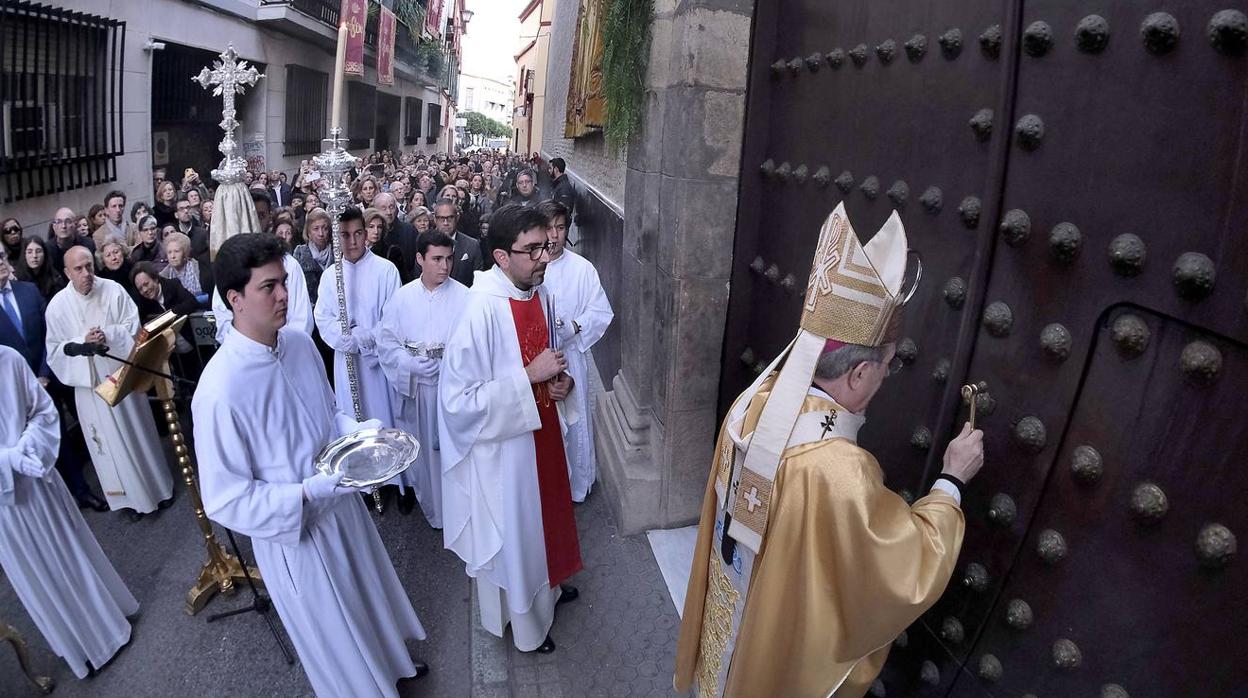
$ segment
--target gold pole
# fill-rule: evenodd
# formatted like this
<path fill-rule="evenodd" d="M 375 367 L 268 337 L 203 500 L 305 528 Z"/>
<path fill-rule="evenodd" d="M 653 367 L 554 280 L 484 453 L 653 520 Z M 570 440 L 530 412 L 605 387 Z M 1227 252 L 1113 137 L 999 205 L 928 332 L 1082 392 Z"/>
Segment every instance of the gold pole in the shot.
<path fill-rule="evenodd" d="M 202 610 L 216 593 L 231 594 L 235 591 L 235 582 L 245 581 L 245 575 L 240 561 L 225 551 L 222 545 L 217 542 L 212 526 L 205 514 L 197 483 L 193 465 L 180 425 L 180 420 L 174 400 L 172 382 L 164 378 L 158 378 L 155 382 L 156 391 L 161 403 L 170 436 L 192 506 L 207 549 L 208 557 L 200 572 L 196 583 L 187 593 L 185 611 L 191 616 Z M 258 570 L 249 567 L 249 574 L 259 587 L 263 589 L 263 581 Z M 170 373 L 170 365 L 166 362 L 161 370 L 165 373 Z"/>
<path fill-rule="evenodd" d="M 13 648 L 17 656 L 19 667 L 28 680 L 32 682 L 41 693 L 49 695 L 55 687 L 55 681 L 50 677 L 34 673 L 30 663 L 27 646 L 23 638 L 15 627 L 0 620 L 0 642 L 8 642 Z"/>

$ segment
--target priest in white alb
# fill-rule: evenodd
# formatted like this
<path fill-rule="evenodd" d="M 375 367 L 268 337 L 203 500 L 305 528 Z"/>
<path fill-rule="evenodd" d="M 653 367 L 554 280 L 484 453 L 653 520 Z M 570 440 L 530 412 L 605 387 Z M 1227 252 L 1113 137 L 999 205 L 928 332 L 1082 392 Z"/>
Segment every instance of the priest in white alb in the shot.
<path fill-rule="evenodd" d="M 386 305 L 376 333 L 377 351 L 381 364 L 395 391 L 394 426 L 416 436 L 421 445 L 417 461 L 399 476 L 403 490 L 398 506 L 402 513 L 409 513 L 417 500 L 430 525 L 436 529 L 442 528 L 442 467 L 438 434 L 438 384 L 443 350 L 462 314 L 469 289 L 449 276 L 454 262 L 454 241 L 439 231 L 427 231 L 417 238 L 414 258 L 421 275 L 399 289 Z"/>
<path fill-rule="evenodd" d="M 474 581 L 483 627 L 500 638 L 509 623 L 517 650 L 548 653 L 556 649 L 550 634 L 557 604 L 577 598 L 576 589 L 559 585 L 582 568 L 561 429 L 577 421 L 578 411 L 562 352 L 551 348 L 550 297 L 541 284 L 548 258 L 547 217 L 534 209 L 511 204 L 496 209 L 490 221 L 489 246 L 496 267 L 477 273 L 463 315 L 446 348 L 439 383 L 441 453 L 443 466 L 444 544 L 460 556 Z"/>
<path fill-rule="evenodd" d="M 423 676 L 429 668 L 411 659 L 404 641 L 426 637 L 364 504 L 353 489 L 339 485 L 343 474 L 326 475 L 315 470 L 315 457 L 328 442 L 377 422 L 358 423 L 336 407 L 318 352 L 309 336 L 286 326 L 287 295 L 281 241 L 268 234 L 242 234 L 229 239 L 221 247 L 214 265 L 216 284 L 232 307 L 234 330 L 207 365 L 192 403 L 195 443 L 205 512 L 213 521 L 252 538 L 254 554 L 269 593 L 317 696 L 397 697 L 396 683 L 404 677 Z"/>
<path fill-rule="evenodd" d="M 56 294 L 47 306 L 46 360 L 60 381 L 74 388 L 78 417 L 105 498 L 112 510 L 129 509 L 128 515 L 133 521 L 173 501 L 173 481 L 145 393 L 133 393 L 112 408 L 93 391 L 95 387 L 123 364 L 102 356 L 69 356 L 82 343 L 107 346 L 109 354 L 128 357 L 140 327 L 137 307 L 121 284 L 94 276 L 94 255 L 84 247 L 73 247 L 64 256 L 65 273 L 71 284 Z"/>
<path fill-rule="evenodd" d="M 381 317 L 385 304 L 401 285 L 399 273 L 393 263 L 371 252 L 368 248 L 363 214 L 358 208 L 347 207 L 339 218 L 343 276 L 349 329 L 345 334 L 340 327 L 337 276 L 332 266 L 322 275 L 314 311 L 316 326 L 322 338 L 335 352 L 333 384 L 338 403 L 345 411 L 353 409 L 352 393 L 348 375 L 347 356 L 356 355 L 358 386 L 362 415 L 366 419 L 379 419 L 384 427 L 393 426 L 393 391 L 381 366 L 376 348 L 374 330 Z"/>
<path fill-rule="evenodd" d="M 99 546 L 55 467 L 60 435 L 56 408 L 19 352 L 0 345 L 0 429 L 0 566 L 26 609 L 54 652 L 65 660 L 79 679 L 108 662 L 130 640 L 131 626 L 126 617 L 138 613 L 139 606 Z"/>
<path fill-rule="evenodd" d="M 574 380 L 574 393 L 584 410 L 579 421 L 569 427 L 565 437 L 573 501 L 582 502 L 588 496 L 596 479 L 596 459 L 592 424 L 593 406 L 589 377 L 589 352 L 596 342 L 602 338 L 614 317 L 613 310 L 593 265 L 582 256 L 566 248 L 570 213 L 563 203 L 551 200 L 538 204 L 538 209 L 550 219 L 548 237 L 552 246 L 543 284 L 552 295 L 555 314 L 555 327 L 568 364 L 568 372 Z"/>

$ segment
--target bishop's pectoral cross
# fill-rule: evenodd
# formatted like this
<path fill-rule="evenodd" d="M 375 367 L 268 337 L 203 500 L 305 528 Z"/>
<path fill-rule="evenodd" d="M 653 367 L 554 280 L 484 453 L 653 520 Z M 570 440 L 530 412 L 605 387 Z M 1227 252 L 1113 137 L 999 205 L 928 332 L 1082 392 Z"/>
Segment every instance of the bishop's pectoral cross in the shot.
<path fill-rule="evenodd" d="M 836 410 L 833 410 L 822 420 L 821 425 L 823 429 L 820 439 L 826 438 L 829 432 L 835 427 Z"/>

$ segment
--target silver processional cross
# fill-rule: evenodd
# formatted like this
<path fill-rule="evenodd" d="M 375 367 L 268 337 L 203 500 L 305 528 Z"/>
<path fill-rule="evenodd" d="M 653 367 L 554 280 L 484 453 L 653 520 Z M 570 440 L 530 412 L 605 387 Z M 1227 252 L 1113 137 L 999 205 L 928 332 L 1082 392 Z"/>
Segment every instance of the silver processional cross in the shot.
<path fill-rule="evenodd" d="M 214 61 L 212 69 L 204 68 L 192 80 L 198 82 L 205 90 L 214 85 L 213 96 L 223 96 L 223 118 L 219 125 L 225 131 L 225 135 L 219 147 L 225 158 L 211 174 L 221 184 L 242 181 L 246 168 L 246 161 L 235 154 L 237 148 L 234 133 L 239 124 L 236 120 L 235 95 L 244 93 L 246 87 L 254 86 L 259 79 L 265 76 L 245 61 L 240 61 L 233 45 L 229 44 L 220 55 L 220 60 Z"/>

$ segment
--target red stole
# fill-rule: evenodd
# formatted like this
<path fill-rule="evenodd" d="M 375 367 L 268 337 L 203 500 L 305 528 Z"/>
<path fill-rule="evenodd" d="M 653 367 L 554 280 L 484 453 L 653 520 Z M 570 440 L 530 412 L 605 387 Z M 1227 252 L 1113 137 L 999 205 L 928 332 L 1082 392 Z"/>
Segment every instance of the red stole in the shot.
<path fill-rule="evenodd" d="M 546 383 L 532 385 L 542 427 L 533 432 L 549 583 L 552 589 L 582 568 L 575 518 L 573 514 L 567 461 L 556 404 L 550 397 Z M 529 301 L 509 300 L 517 333 L 523 364 L 527 365 L 549 347 L 549 333 L 539 294 L 535 292 Z"/>

